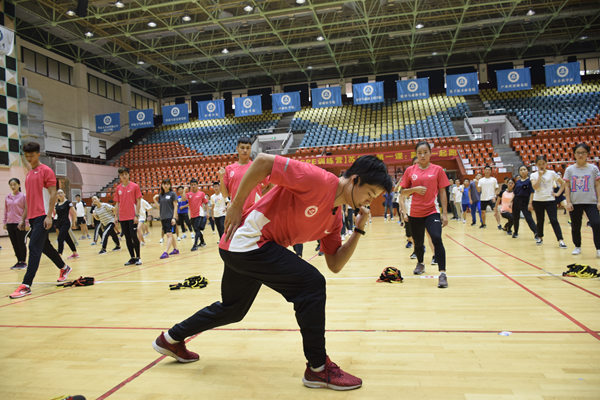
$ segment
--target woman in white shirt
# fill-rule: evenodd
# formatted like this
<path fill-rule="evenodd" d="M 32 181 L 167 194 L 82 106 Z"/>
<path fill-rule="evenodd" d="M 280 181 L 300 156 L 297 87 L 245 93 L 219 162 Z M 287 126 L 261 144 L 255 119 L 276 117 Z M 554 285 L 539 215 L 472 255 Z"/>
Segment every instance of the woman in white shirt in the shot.
<path fill-rule="evenodd" d="M 463 184 L 462 186 L 459 179 L 455 179 L 455 184 L 452 190 L 451 197 L 454 203 L 456 212 L 457 212 L 457 218 L 455 219 L 461 220 L 462 204 L 461 206 L 462 201 L 462 197 L 464 189 L 464 188 Z"/>
<path fill-rule="evenodd" d="M 154 207 L 148 203 L 143 197 L 140 202 L 140 209 L 138 221 L 137 235 L 141 245 L 145 245 L 145 241 L 144 237 L 149 233 L 149 229 L 146 222 L 147 216 L 147 211 L 152 209 Z"/>
<path fill-rule="evenodd" d="M 555 172 L 547 169 L 547 161 L 545 156 L 541 155 L 536 157 L 536 164 L 538 171 L 531 174 L 530 180 L 535 191 L 530 198 L 530 209 L 535 211 L 537 222 L 537 235 L 536 242 L 538 246 L 543 244 L 545 212 L 548 215 L 556 237 L 559 242 L 559 248 L 568 248 L 564 242 L 561 229 L 557 217 L 557 208 L 554 196 L 553 187 L 555 183 L 562 186 L 564 182 Z"/>

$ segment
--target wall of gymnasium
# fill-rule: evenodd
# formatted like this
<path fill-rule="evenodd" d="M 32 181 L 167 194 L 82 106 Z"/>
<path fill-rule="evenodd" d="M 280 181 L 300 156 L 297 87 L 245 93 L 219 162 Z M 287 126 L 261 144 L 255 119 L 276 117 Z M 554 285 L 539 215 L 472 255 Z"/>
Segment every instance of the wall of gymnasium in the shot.
<path fill-rule="evenodd" d="M 128 111 L 134 109 L 132 97 L 135 93 L 154 100 L 158 100 L 153 96 L 85 66 L 17 37 L 17 52 L 19 59 L 19 76 L 23 78 L 19 83 L 37 91 L 42 96 L 45 143 L 45 149 L 52 152 L 64 153 L 63 144 L 63 133 L 71 134 L 71 142 L 72 154 L 89 156 L 93 158 L 104 158 L 100 153 L 100 141 L 106 141 L 106 150 L 121 139 L 128 137 L 131 133 L 128 127 Z M 72 75 L 70 84 L 54 79 L 28 69 L 26 63 L 23 59 L 22 47 L 67 65 L 72 68 Z M 96 77 L 121 88 L 121 101 L 116 101 L 90 92 L 88 86 L 88 74 Z M 108 134 L 95 132 L 95 114 L 120 112 L 122 130 Z"/>

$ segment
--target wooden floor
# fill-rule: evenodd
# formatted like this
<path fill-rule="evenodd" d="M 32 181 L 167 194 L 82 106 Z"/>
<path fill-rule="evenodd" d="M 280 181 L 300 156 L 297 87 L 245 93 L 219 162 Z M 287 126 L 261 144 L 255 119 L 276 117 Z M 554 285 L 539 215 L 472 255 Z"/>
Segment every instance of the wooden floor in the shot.
<path fill-rule="evenodd" d="M 55 287 L 57 271 L 44 257 L 30 296 L 16 301 L 6 297 L 20 282 L 25 272 L 9 270 L 14 258 L 7 238 L 1 238 L 0 309 L 0 398 L 45 400 L 64 394 L 83 394 L 89 399 L 389 399 L 600 399 L 600 279 L 561 278 L 567 264 L 577 261 L 598 267 L 589 227 L 584 229 L 583 255 L 571 257 L 572 243 L 565 215 L 559 216 L 569 250 L 559 250 L 550 226 L 546 226 L 546 243 L 538 248 L 523 221 L 520 239 L 512 239 L 491 226 L 484 231 L 453 220 L 443 234 L 448 263 L 449 289 L 437 289 L 436 268 L 427 263 L 426 276 L 413 277 L 414 261 L 409 259 L 410 250 L 405 248 L 404 230 L 399 224 L 374 218 L 350 263 L 337 276 L 327 271 L 323 257 L 315 256 L 314 244 L 305 245 L 305 256 L 327 276 L 327 350 L 333 360 L 348 371 L 363 378 L 363 388 L 349 392 L 308 389 L 301 384 L 305 363 L 292 307 L 276 293 L 264 287 L 244 321 L 194 337 L 187 346 L 201 355 L 199 362 L 184 365 L 159 356 L 150 346 L 157 334 L 219 298 L 222 266 L 216 247 L 217 236 L 207 231 L 207 247 L 192 254 L 190 238 L 180 241 L 183 254 L 159 261 L 162 250 L 156 225 L 142 250 L 143 266 L 123 267 L 128 255 L 125 250 L 100 257 L 86 239 L 80 245 L 81 258 L 73 262 L 71 277 L 96 276 L 96 286 L 63 289 Z M 168 285 L 201 273 L 211 281 L 206 289 L 169 291 Z M 398 266 L 405 278 L 404 284 L 384 284 L 374 282 L 385 266 Z M 498 335 L 502 331 L 512 332 L 509 336 Z M 432 260 L 428 249 L 425 260 Z"/>

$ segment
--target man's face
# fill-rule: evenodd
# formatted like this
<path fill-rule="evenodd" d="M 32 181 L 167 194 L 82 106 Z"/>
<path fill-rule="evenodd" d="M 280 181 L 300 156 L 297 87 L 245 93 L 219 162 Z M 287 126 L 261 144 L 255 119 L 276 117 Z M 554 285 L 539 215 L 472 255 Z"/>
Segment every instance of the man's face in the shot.
<path fill-rule="evenodd" d="M 485 177 L 488 178 L 491 176 L 491 170 L 490 168 L 486 168 L 484 171 Z"/>
<path fill-rule="evenodd" d="M 237 150 L 239 158 L 242 159 L 247 159 L 250 157 L 251 149 L 251 144 L 245 143 L 239 143 L 237 146 Z"/>
<path fill-rule="evenodd" d="M 38 152 L 25 152 L 24 154 L 26 159 L 30 164 L 34 164 L 38 162 L 39 161 L 40 153 Z"/>
<path fill-rule="evenodd" d="M 128 182 L 129 180 L 129 174 L 128 172 L 124 172 L 120 174 L 119 177 L 122 183 L 123 182 Z"/>
<path fill-rule="evenodd" d="M 191 187 L 192 191 L 196 192 L 198 189 L 198 183 L 194 182 L 192 184 L 191 182 Z"/>
<path fill-rule="evenodd" d="M 350 198 L 354 201 L 353 207 L 367 206 L 375 199 L 380 196 L 384 189 L 378 186 L 367 184 L 360 185 L 356 184 L 351 190 Z"/>
<path fill-rule="evenodd" d="M 177 195 L 182 195 L 184 191 L 183 188 L 178 188 L 177 193 L 179 194 Z"/>
<path fill-rule="evenodd" d="M 217 193 L 217 196 L 220 192 L 220 186 L 218 185 L 214 185 L 213 188 L 216 195 Z"/>

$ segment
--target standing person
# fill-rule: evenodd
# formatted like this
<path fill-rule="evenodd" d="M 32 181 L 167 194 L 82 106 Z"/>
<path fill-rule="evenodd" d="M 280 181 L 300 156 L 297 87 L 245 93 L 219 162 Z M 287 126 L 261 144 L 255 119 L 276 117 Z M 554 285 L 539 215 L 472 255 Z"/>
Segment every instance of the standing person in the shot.
<path fill-rule="evenodd" d="M 458 209 L 456 209 L 454 200 L 454 196 L 455 188 L 458 187 L 455 180 L 453 180 L 449 178 L 449 182 L 452 184 L 447 188 L 447 196 L 449 200 L 448 205 L 449 209 L 452 213 L 453 214 L 453 218 L 451 219 L 455 220 L 459 219 L 458 216 Z"/>
<path fill-rule="evenodd" d="M 181 228 L 182 238 L 186 238 L 186 224 L 188 228 L 192 239 L 194 238 L 194 233 L 192 227 L 190 223 L 190 219 L 188 215 L 189 211 L 188 201 L 185 194 L 183 185 L 177 188 L 177 193 L 178 207 L 177 211 L 178 215 L 178 224 Z"/>
<path fill-rule="evenodd" d="M 145 241 L 144 237 L 149 233 L 149 229 L 146 222 L 147 218 L 147 211 L 152 209 L 153 207 L 142 197 L 140 201 L 140 209 L 138 215 L 139 215 L 138 219 L 137 234 L 138 240 L 143 247 L 145 245 Z"/>
<path fill-rule="evenodd" d="M 481 174 L 477 174 L 474 180 L 470 183 L 468 192 L 470 201 L 470 207 L 472 219 L 471 227 L 472 226 L 476 225 L 476 214 L 478 211 L 481 223 L 480 228 L 484 227 L 483 223 L 481 206 L 480 203 L 480 194 L 478 190 L 478 182 L 481 178 Z"/>
<path fill-rule="evenodd" d="M 565 185 L 559 186 L 555 184 L 553 188 L 553 194 L 557 208 L 557 210 L 562 207 L 563 211 L 563 215 L 567 213 L 567 207 L 566 209 L 567 203 L 565 193 L 566 188 Z M 557 172 L 558 177 L 562 179 L 561 173 Z"/>
<path fill-rule="evenodd" d="M 463 215 L 461 212 L 462 206 L 462 200 L 464 188 L 461 184 L 459 179 L 456 179 L 451 194 L 451 198 L 454 204 L 454 208 L 456 213 L 456 220 L 463 220 L 463 224 L 465 221 Z"/>
<path fill-rule="evenodd" d="M 91 239 L 89 234 L 87 225 L 86 216 L 85 204 L 83 203 L 79 194 L 77 194 L 75 200 L 76 200 L 75 204 L 76 216 L 76 222 L 80 229 L 82 233 L 81 239 Z"/>
<path fill-rule="evenodd" d="M 470 204 L 470 194 L 469 196 L 470 188 L 470 184 L 469 179 L 465 179 L 463 185 L 462 195 L 461 199 L 462 219 L 463 224 L 466 224 L 467 210 L 469 210 Z"/>
<path fill-rule="evenodd" d="M 195 232 L 195 237 L 193 246 L 190 251 L 196 251 L 200 247 L 206 246 L 202 231 L 204 229 L 203 224 L 203 218 L 201 214 L 206 215 L 205 209 L 208 202 L 208 199 L 205 193 L 198 188 L 198 182 L 194 177 L 190 182 L 191 190 L 186 193 L 186 196 L 189 203 L 191 222 Z M 206 223 L 205 216 L 204 218 L 204 224 Z"/>
<path fill-rule="evenodd" d="M 214 194 L 210 198 L 210 202 L 211 206 L 210 213 L 213 217 L 217 228 L 220 240 L 224 232 L 224 222 L 226 214 L 227 206 L 227 200 L 220 191 L 220 182 L 214 182 L 213 184 Z"/>
<path fill-rule="evenodd" d="M 537 240 L 537 227 L 528 208 L 528 203 L 533 191 L 529 177 L 529 173 L 528 168 L 523 164 L 519 169 L 519 174 L 516 178 L 515 183 L 513 203 L 512 211 L 513 215 L 514 232 L 513 233 L 512 238 L 517 238 L 520 222 L 520 216 L 522 212 L 526 221 L 536 240 Z"/>
<path fill-rule="evenodd" d="M 409 218 L 412 230 L 416 255 L 418 263 L 414 271 L 415 276 L 425 273 L 425 267 L 423 263 L 425 230 L 430 234 L 434 247 L 434 258 L 438 265 L 439 272 L 438 288 L 448 288 L 448 283 L 446 273 L 446 257 L 442 239 L 442 228 L 448 224 L 447 211 L 447 198 L 445 188 L 450 184 L 446 175 L 441 167 L 430 163 L 431 149 L 429 143 L 423 141 L 418 143 L 415 148 L 418 160 L 417 164 L 410 166 L 405 172 L 401 183 L 403 196 L 412 196 L 411 208 Z M 435 202 L 438 194 L 440 194 L 441 216 Z"/>
<path fill-rule="evenodd" d="M 552 170 L 547 170 L 547 161 L 544 155 L 536 156 L 536 165 L 539 170 L 531 174 L 531 181 L 534 192 L 530 199 L 530 209 L 535 211 L 537 222 L 537 237 L 536 242 L 538 246 L 543 244 L 545 212 L 547 213 L 559 244 L 559 248 L 566 249 L 567 247 L 564 242 L 560 225 L 557 218 L 557 210 L 555 200 L 553 194 L 553 188 L 554 184 L 563 185 L 564 181 Z"/>
<path fill-rule="evenodd" d="M 137 226 L 139 216 L 135 214 L 141 210 L 141 201 L 142 195 L 139 186 L 135 183 L 130 181 L 129 176 L 129 169 L 121 166 L 118 170 L 120 180 L 120 184 L 116 188 L 113 198 L 116 210 L 115 213 L 118 217 L 121 229 L 125 237 L 128 250 L 131 258 L 123 265 L 142 265 L 140 254 L 140 243 L 137 236 Z"/>
<path fill-rule="evenodd" d="M 399 193 L 396 189 L 393 193 L 393 199 L 392 206 L 393 210 L 396 210 L 396 214 L 398 218 L 398 223 L 402 224 L 403 222 L 401 215 L 399 203 L 399 197 L 400 197 Z"/>
<path fill-rule="evenodd" d="M 112 251 L 116 251 L 121 250 L 119 238 L 114 230 L 115 222 L 115 211 L 112 205 L 105 203 L 101 203 L 97 196 L 93 196 L 92 199 L 93 205 L 95 206 L 92 215 L 95 220 L 98 220 L 103 227 L 103 233 L 101 239 L 102 248 L 98 254 L 102 255 L 106 253 L 106 250 L 109 236 L 112 238 L 116 246 Z"/>
<path fill-rule="evenodd" d="M 590 147 L 584 143 L 580 143 L 573 147 L 576 163 L 568 167 L 565 172 L 565 195 L 567 202 L 566 208 L 570 212 L 572 237 L 575 248 L 571 254 L 576 255 L 581 254 L 581 228 L 583 211 L 585 212 L 592 228 L 594 245 L 596 249 L 596 256 L 600 259 L 600 172 L 597 166 L 586 162 L 590 151 Z"/>
<path fill-rule="evenodd" d="M 393 221 L 393 195 L 390 191 L 390 193 L 385 193 L 383 194 L 384 200 L 384 221 L 388 221 L 387 215 L 388 210 L 390 214 L 390 221 Z"/>
<path fill-rule="evenodd" d="M 58 199 L 55 206 L 55 210 L 57 217 L 57 226 L 59 230 L 58 237 L 58 246 L 57 250 L 60 255 L 62 255 L 64 248 L 64 243 L 66 242 L 73 254 L 67 258 L 70 259 L 79 258 L 75 244 L 70 235 L 69 230 L 71 227 L 71 218 L 74 223 L 76 220 L 76 212 L 73 204 L 67 199 L 63 190 L 59 189 L 57 192 L 57 197 Z"/>
<path fill-rule="evenodd" d="M 92 217 L 94 228 L 93 238 L 91 243 L 89 244 L 92 245 L 96 245 L 99 237 L 100 237 L 102 230 L 102 225 L 98 219 Z M 92 200 L 92 204 L 90 209 L 90 213 L 93 217 L 93 213 L 95 208 L 95 206 Z"/>
<path fill-rule="evenodd" d="M 37 272 L 42 253 L 52 260 L 60 272 L 57 282 L 64 282 L 67 278 L 72 269 L 61 258 L 48 239 L 48 231 L 52 226 L 52 219 L 50 215 L 55 206 L 57 196 L 56 191 L 56 178 L 52 169 L 39 161 L 40 153 L 40 147 L 38 143 L 28 141 L 23 147 L 26 168 L 29 170 L 25 181 L 27 208 L 19 225 L 19 229 L 24 229 L 26 217 L 28 218 L 31 229 L 29 236 L 29 259 L 26 273 L 21 284 L 9 297 L 13 299 L 23 297 L 31 294 L 31 286 Z M 46 209 L 44 202 L 44 189 L 48 189 L 49 199 Z"/>
<path fill-rule="evenodd" d="M 25 194 L 21 192 L 20 181 L 18 178 L 10 178 L 9 185 L 12 193 L 7 195 L 5 199 L 4 229 L 8 231 L 9 236 L 17 261 L 17 263 L 10 268 L 13 269 L 23 269 L 27 267 L 27 251 L 25 243 L 26 232 L 25 229 L 19 229 L 19 224 L 24 218 L 23 216 L 27 214 L 27 203 Z"/>
<path fill-rule="evenodd" d="M 186 349 L 184 339 L 207 330 L 242 320 L 248 311 L 263 284 L 282 294 L 287 301 L 293 303 L 303 341 L 304 353 L 308 361 L 302 383 L 309 388 L 328 388 L 336 390 L 358 389 L 362 384 L 361 379 L 346 373 L 330 360 L 325 349 L 325 325 L 326 281 L 322 274 L 313 266 L 286 248 L 291 245 L 320 239 L 328 268 L 336 273 L 341 271 L 354 252 L 368 219 L 366 206 L 383 192 L 392 190 L 392 181 L 383 162 L 372 155 L 358 158 L 341 178 L 316 166 L 279 156 L 260 154 L 244 176 L 227 212 L 224 235 L 219 246 L 220 255 L 225 264 L 221 287 L 222 301 L 213 303 L 160 335 L 153 344 L 155 350 L 183 362 L 197 361 L 200 357 Z M 340 206 L 345 203 L 355 208 L 361 208 L 353 235 L 342 245 L 340 234 L 342 219 Z M 248 209 L 244 209 L 245 200 L 254 192 L 257 185 L 269 175 L 276 186 L 258 202 Z"/>
<path fill-rule="evenodd" d="M 174 235 L 177 222 L 178 212 L 178 200 L 177 196 L 173 190 L 170 179 L 162 179 L 160 194 L 154 195 L 154 203 L 159 206 L 162 231 L 167 237 L 166 241 L 167 245 L 166 250 L 160 257 L 161 260 L 167 258 L 171 255 L 176 255 L 180 253 L 176 247 L 176 241 Z M 168 253 L 172 244 L 173 251 Z"/>
<path fill-rule="evenodd" d="M 481 224 L 480 228 L 486 228 L 486 214 L 488 205 L 493 213 L 496 202 L 496 197 L 498 192 L 499 186 L 496 178 L 491 176 L 492 170 L 491 166 L 486 165 L 484 169 L 484 177 L 478 180 L 477 189 L 480 193 L 480 203 L 482 224 Z M 502 229 L 499 218 L 497 218 L 498 228 Z"/>
<path fill-rule="evenodd" d="M 506 190 L 501 191 L 496 205 L 496 209 L 500 211 L 502 217 L 509 221 L 504 225 L 503 229 L 507 232 L 508 236 L 512 234 L 512 228 L 514 219 L 513 216 L 512 208 L 514 197 L 514 191 L 515 183 L 513 179 L 508 179 L 506 186 Z"/>

